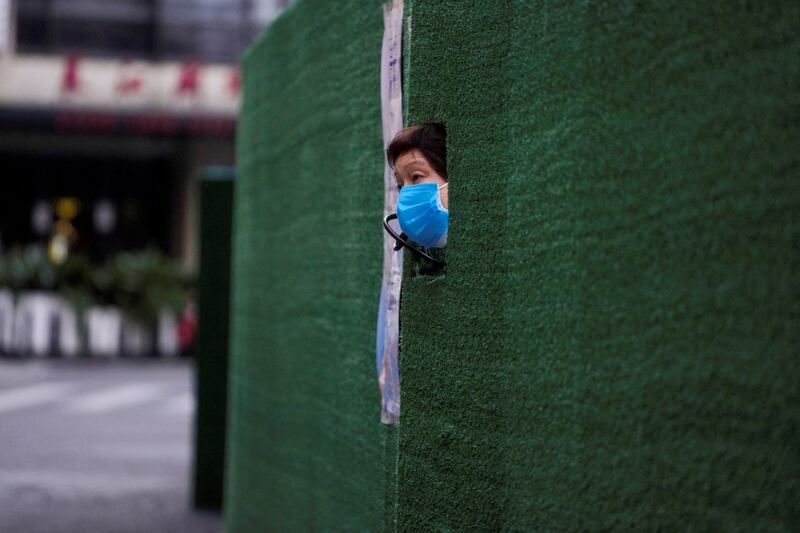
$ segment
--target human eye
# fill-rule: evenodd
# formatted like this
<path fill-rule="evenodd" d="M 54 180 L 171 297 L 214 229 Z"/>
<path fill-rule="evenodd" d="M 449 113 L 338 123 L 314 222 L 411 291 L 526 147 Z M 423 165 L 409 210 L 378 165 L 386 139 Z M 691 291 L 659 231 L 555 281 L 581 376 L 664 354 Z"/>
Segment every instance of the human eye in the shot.
<path fill-rule="evenodd" d="M 417 181 L 417 180 L 422 178 L 424 176 L 421 174 L 417 173 L 412 175 L 412 181 Z"/>

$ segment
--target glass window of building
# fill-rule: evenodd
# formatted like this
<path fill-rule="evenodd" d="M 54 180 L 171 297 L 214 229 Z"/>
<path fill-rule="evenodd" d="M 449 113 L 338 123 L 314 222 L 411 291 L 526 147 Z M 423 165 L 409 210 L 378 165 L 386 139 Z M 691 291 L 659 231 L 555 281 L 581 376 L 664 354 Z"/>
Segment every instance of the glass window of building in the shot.
<path fill-rule="evenodd" d="M 136 58 L 155 60 L 201 60 L 209 62 L 236 62 L 240 53 L 264 27 L 293 0 L 18 0 L 16 12 L 17 51 L 21 53 L 54 54 L 60 55 L 78 53 L 86 56 Z"/>

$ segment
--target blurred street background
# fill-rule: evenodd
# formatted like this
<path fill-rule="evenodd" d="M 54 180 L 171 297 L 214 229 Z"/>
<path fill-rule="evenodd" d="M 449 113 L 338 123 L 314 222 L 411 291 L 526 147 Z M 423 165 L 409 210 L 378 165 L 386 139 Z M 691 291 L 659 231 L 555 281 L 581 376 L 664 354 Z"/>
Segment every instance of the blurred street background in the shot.
<path fill-rule="evenodd" d="M 0 0 L 0 450 L 0 532 L 220 532 L 227 336 L 223 330 L 208 332 L 204 353 L 200 328 L 202 247 L 217 258 L 218 295 L 206 292 L 210 320 L 227 328 L 227 271 L 231 190 L 235 174 L 234 141 L 240 96 L 239 55 L 292 0 Z M 224 184 L 224 195 L 212 187 L 216 219 L 202 223 L 201 192 L 206 181 Z M 201 373 L 201 353 L 211 362 L 205 378 Z"/>
<path fill-rule="evenodd" d="M 34 533 L 85 532 L 221 532 L 221 517 L 215 513 L 193 512 L 189 508 L 192 397 L 190 367 L 184 362 L 126 362 L 100 363 L 88 361 L 67 363 L 52 361 L 22 364 L 0 361 L 0 531 Z"/>

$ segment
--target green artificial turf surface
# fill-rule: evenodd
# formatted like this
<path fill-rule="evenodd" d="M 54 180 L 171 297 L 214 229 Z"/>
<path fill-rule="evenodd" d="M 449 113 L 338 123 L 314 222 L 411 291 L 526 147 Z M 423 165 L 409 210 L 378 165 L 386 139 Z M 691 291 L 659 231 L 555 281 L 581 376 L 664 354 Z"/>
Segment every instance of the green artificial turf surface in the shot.
<path fill-rule="evenodd" d="M 439 120 L 448 125 L 450 226 L 445 271 L 431 277 L 407 256 L 401 308 L 401 426 L 388 431 L 379 424 L 373 352 L 381 258 L 382 170 L 379 87 L 381 2 L 300 0 L 271 27 L 245 57 L 236 206 L 227 525 L 229 532 L 322 530 L 495 531 L 699 530 L 791 531 L 799 521 L 800 439 L 800 205 L 798 105 L 800 101 L 800 8 L 796 2 L 583 2 L 408 0 L 405 10 L 412 21 L 404 60 L 408 122 Z"/>
<path fill-rule="evenodd" d="M 448 124 L 450 225 L 445 276 L 437 278 L 407 275 L 401 309 L 401 377 L 403 410 L 400 435 L 398 525 L 401 530 L 761 530 L 790 531 L 799 523 L 800 437 L 800 202 L 798 114 L 800 72 L 797 3 L 580 2 L 576 3 L 519 1 L 473 2 L 412 0 L 410 52 L 406 69 L 409 123 L 434 119 Z"/>
<path fill-rule="evenodd" d="M 384 522 L 385 446 L 391 446 L 391 434 L 379 422 L 379 403 L 374 350 L 382 258 L 383 170 L 379 82 L 382 28 L 382 2 L 305 0 L 290 7 L 244 56 L 244 99 L 239 128 L 234 240 L 231 397 L 226 525 L 228 532 L 339 530 L 344 531 L 380 530 Z"/>

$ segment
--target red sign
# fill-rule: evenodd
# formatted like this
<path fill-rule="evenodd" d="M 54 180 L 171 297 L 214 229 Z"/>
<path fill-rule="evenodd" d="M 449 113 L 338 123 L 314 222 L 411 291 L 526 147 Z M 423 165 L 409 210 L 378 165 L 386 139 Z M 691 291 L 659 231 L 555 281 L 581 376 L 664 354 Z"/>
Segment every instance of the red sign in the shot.
<path fill-rule="evenodd" d="M 194 96 L 198 93 L 201 67 L 196 63 L 189 63 L 183 65 L 180 72 L 177 90 L 177 94 L 182 95 L 186 95 L 186 94 Z"/>
<path fill-rule="evenodd" d="M 64 68 L 62 80 L 62 92 L 66 94 L 79 92 L 80 82 L 78 74 L 79 70 L 80 58 L 74 55 L 66 58 L 64 64 Z"/>

